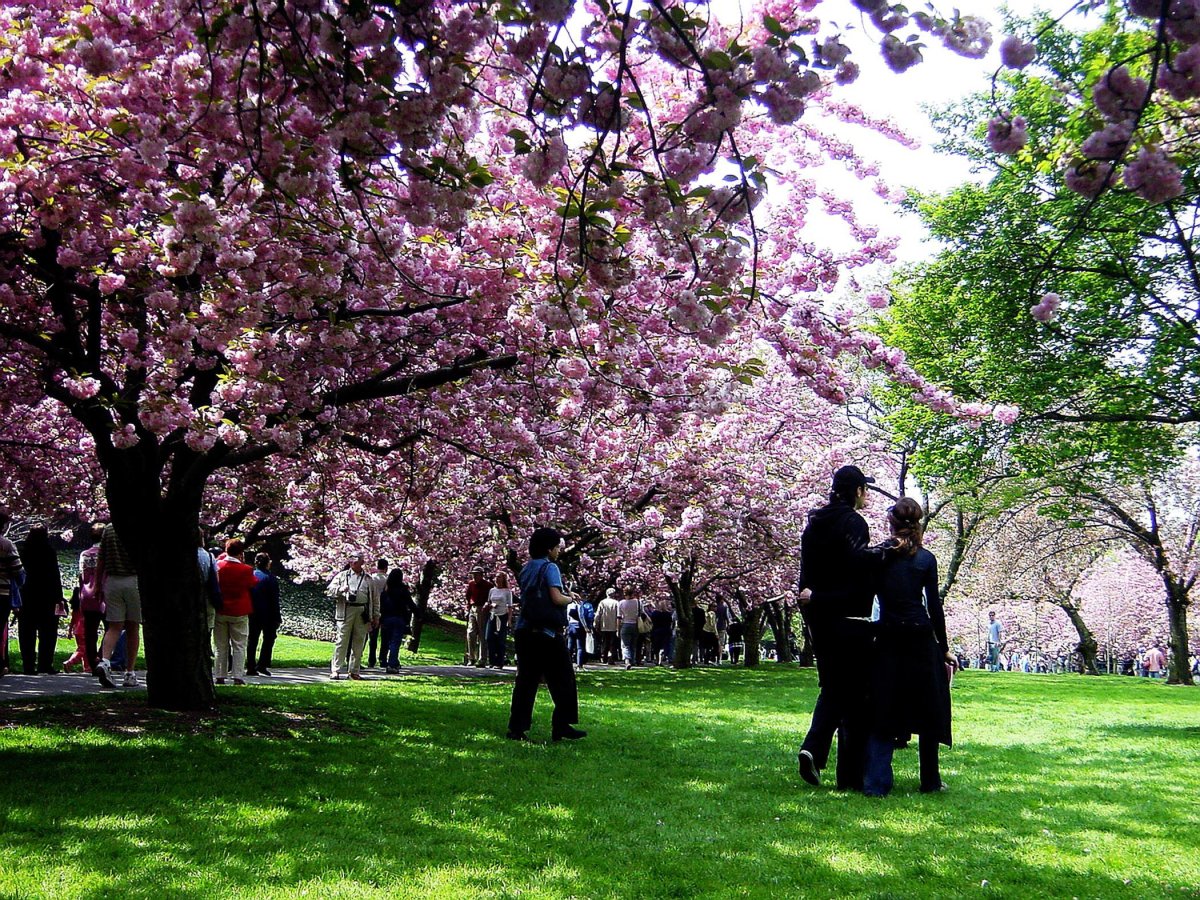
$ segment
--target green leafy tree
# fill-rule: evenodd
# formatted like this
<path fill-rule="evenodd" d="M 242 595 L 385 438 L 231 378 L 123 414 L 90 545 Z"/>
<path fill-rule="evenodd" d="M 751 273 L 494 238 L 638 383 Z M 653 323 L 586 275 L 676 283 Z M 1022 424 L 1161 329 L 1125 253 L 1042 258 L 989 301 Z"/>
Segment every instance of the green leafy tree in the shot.
<path fill-rule="evenodd" d="M 998 474 L 1066 520 L 1115 528 L 1154 566 L 1163 579 L 1173 655 L 1172 680 L 1187 681 L 1189 578 L 1165 551 L 1157 521 L 1164 509 L 1178 505 L 1161 476 L 1186 457 L 1200 419 L 1200 337 L 1197 332 L 1200 275 L 1194 237 L 1200 217 L 1200 160 L 1180 142 L 1175 157 L 1188 191 L 1156 205 L 1115 184 L 1092 196 L 1078 191 L 1078 138 L 1094 129 L 1080 87 L 1124 58 L 1137 58 L 1136 36 L 1122 33 L 1111 20 L 1088 34 L 1075 34 L 1055 25 L 1040 26 L 1038 67 L 1003 76 L 992 99 L 978 98 L 939 116 L 949 147 L 994 170 L 987 183 L 964 185 L 943 196 L 917 196 L 911 202 L 943 247 L 933 260 L 901 274 L 878 328 L 922 376 L 949 389 L 962 401 L 1012 405 L 1023 411 L 1015 420 L 975 423 L 902 401 L 889 420 L 902 439 L 914 440 L 913 473 L 921 482 L 939 480 L 963 490 Z M 998 104 L 1020 123 L 1026 138 L 1018 148 L 973 125 L 984 102 Z M 1164 129 L 1181 105 L 1165 98 L 1144 107 Z"/>

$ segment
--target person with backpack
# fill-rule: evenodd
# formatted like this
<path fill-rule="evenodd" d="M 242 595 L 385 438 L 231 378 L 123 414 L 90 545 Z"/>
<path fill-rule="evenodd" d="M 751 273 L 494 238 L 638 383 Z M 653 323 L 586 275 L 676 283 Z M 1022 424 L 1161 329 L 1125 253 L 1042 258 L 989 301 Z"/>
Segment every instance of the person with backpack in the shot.
<path fill-rule="evenodd" d="M 567 630 L 568 652 L 575 664 L 577 671 L 582 669 L 586 656 L 586 642 L 589 631 L 583 620 L 582 604 L 577 597 L 568 605 L 567 610 L 568 625 Z"/>
<path fill-rule="evenodd" d="M 514 634 L 517 657 L 517 673 L 513 691 L 506 738 L 513 740 L 527 741 L 539 684 L 544 679 L 554 704 L 552 719 L 552 739 L 556 741 L 582 739 L 588 732 L 573 727 L 578 721 L 578 697 L 575 673 L 566 643 L 567 606 L 576 598 L 564 589 L 561 573 L 556 563 L 563 541 L 562 534 L 553 528 L 543 527 L 535 530 L 529 541 L 530 559 L 519 575 L 521 603 Z"/>

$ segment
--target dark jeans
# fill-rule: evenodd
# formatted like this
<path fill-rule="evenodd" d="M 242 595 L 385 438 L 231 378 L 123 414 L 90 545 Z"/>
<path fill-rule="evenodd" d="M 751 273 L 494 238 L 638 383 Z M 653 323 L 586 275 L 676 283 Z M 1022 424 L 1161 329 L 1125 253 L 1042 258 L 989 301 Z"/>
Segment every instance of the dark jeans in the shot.
<path fill-rule="evenodd" d="M 569 655 L 575 662 L 577 666 L 582 667 L 588 656 L 586 649 L 586 643 L 587 631 L 581 626 L 571 626 L 568 630 L 567 638 Z"/>
<path fill-rule="evenodd" d="M 843 619 L 821 621 L 814 618 L 807 621 L 812 632 L 821 689 L 813 712 L 811 725 L 800 749 L 810 751 L 817 769 L 826 768 L 834 734 L 838 735 L 839 747 L 837 756 L 836 783 L 840 789 L 861 790 L 868 732 L 868 676 L 871 647 L 870 623 Z"/>
<path fill-rule="evenodd" d="M 513 691 L 508 731 L 514 734 L 525 734 L 532 726 L 532 715 L 539 684 L 544 679 L 554 704 L 552 719 L 552 732 L 557 733 L 578 722 L 578 698 L 574 669 L 563 638 L 550 636 L 542 632 L 529 629 L 520 629 L 513 634 L 517 657 L 517 673 Z"/>
<path fill-rule="evenodd" d="M 83 611 L 85 649 L 89 668 L 94 670 L 99 661 L 98 639 L 100 626 L 103 620 L 104 614 L 98 611 Z"/>
<path fill-rule="evenodd" d="M 382 633 L 381 639 L 383 650 L 383 664 L 385 668 L 398 668 L 400 647 L 409 630 L 408 624 L 402 617 L 387 617 L 381 620 L 380 629 Z"/>
<path fill-rule="evenodd" d="M 599 641 L 599 645 L 597 648 L 601 661 L 610 664 L 617 662 L 620 651 L 618 632 L 602 631 L 598 633 Z"/>
<path fill-rule="evenodd" d="M 660 662 L 664 656 L 669 655 L 669 648 L 671 633 L 669 629 L 652 629 L 650 634 L 651 642 L 651 652 L 652 658 L 651 662 L 656 664 Z M 665 662 L 671 662 L 668 657 Z"/>
<path fill-rule="evenodd" d="M 18 614 L 18 640 L 24 674 L 52 672 L 57 639 L 58 618 L 52 615 L 39 614 L 22 609 Z"/>
<path fill-rule="evenodd" d="M 278 626 L 273 623 L 266 623 L 252 615 L 249 618 L 249 631 L 246 660 L 247 674 L 254 674 L 261 669 L 269 669 L 272 664 L 272 654 L 277 635 Z M 260 636 L 262 640 L 261 652 L 257 652 Z"/>
<path fill-rule="evenodd" d="M 485 626 L 485 641 L 488 652 L 489 663 L 494 666 L 502 666 L 507 665 L 507 648 L 506 644 L 509 630 L 507 617 L 501 618 L 491 616 Z"/>
<path fill-rule="evenodd" d="M 866 760 L 863 788 L 864 793 L 870 796 L 886 796 L 893 787 L 893 775 L 892 762 L 896 740 L 872 733 L 867 741 Z M 921 734 L 918 741 L 918 748 L 921 791 L 934 791 L 941 787 L 939 768 L 939 749 L 937 738 Z"/>

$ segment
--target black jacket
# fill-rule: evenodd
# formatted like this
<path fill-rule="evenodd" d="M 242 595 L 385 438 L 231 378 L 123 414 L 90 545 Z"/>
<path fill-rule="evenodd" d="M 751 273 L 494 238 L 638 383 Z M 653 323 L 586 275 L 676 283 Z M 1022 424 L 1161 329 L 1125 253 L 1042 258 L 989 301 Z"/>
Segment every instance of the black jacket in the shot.
<path fill-rule="evenodd" d="M 801 565 L 797 588 L 812 590 L 812 599 L 804 611 L 809 617 L 866 617 L 871 614 L 875 580 L 883 555 L 882 549 L 869 547 L 869 528 L 865 520 L 849 505 L 835 498 L 827 505 L 811 512 L 801 539 Z"/>

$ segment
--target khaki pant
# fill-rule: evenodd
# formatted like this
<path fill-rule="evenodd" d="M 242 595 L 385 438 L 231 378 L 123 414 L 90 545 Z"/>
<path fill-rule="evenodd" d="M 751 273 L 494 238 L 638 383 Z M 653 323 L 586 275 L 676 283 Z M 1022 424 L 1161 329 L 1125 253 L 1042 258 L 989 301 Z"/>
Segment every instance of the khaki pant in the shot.
<path fill-rule="evenodd" d="M 472 608 L 468 614 L 467 627 L 467 660 L 469 664 L 487 663 L 487 654 L 484 636 L 485 619 L 479 615 L 479 610 Z"/>
<path fill-rule="evenodd" d="M 230 616 L 218 613 L 215 617 L 213 633 L 215 658 L 214 673 L 217 678 L 223 678 L 230 674 L 229 661 L 232 650 L 232 677 L 239 679 L 244 678 L 249 625 L 248 616 Z"/>
<path fill-rule="evenodd" d="M 349 650 L 349 671 L 356 674 L 360 673 L 363 648 L 369 631 L 369 624 L 363 621 L 362 614 L 364 607 L 347 606 L 345 619 L 337 622 L 338 636 L 331 665 L 331 675 L 336 676 L 340 674 L 342 662 L 346 657 L 347 650 Z"/>

